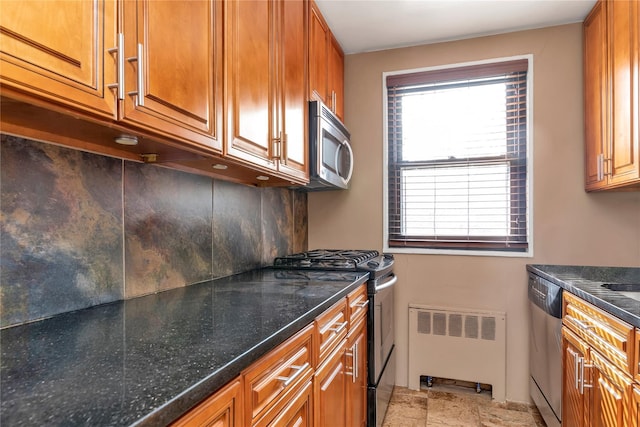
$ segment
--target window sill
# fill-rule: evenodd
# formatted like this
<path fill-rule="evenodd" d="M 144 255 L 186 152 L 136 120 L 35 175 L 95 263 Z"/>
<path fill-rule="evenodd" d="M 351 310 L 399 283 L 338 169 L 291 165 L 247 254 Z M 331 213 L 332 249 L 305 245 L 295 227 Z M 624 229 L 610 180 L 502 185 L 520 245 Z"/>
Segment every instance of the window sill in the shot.
<path fill-rule="evenodd" d="M 408 248 L 388 247 L 386 244 L 383 250 L 385 253 L 404 254 L 440 255 L 459 256 L 476 256 L 495 257 L 518 258 L 533 258 L 533 249 L 529 248 L 526 252 L 487 251 L 485 250 L 471 250 L 449 249 L 437 249 L 415 248 Z"/>

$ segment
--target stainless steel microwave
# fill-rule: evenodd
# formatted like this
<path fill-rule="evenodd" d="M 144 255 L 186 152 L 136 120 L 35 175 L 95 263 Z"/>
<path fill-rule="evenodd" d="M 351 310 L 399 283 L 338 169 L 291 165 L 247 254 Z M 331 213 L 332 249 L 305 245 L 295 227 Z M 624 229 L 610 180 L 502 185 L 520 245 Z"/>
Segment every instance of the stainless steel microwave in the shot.
<path fill-rule="evenodd" d="M 319 101 L 310 101 L 309 106 L 310 119 L 309 124 L 309 139 L 310 181 L 308 185 L 303 188 L 307 191 L 314 191 L 347 189 L 353 172 L 353 153 L 350 143 L 350 134 L 344 125 L 328 107 Z"/>

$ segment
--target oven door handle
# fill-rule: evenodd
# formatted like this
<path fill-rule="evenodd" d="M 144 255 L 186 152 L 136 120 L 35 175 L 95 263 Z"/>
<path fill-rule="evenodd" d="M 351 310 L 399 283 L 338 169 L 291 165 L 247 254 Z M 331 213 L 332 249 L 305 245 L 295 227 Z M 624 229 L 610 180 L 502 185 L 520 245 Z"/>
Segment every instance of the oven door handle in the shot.
<path fill-rule="evenodd" d="M 380 285 L 375 287 L 375 290 L 378 291 L 388 288 L 392 286 L 397 282 L 398 278 L 394 273 L 391 278 Z"/>

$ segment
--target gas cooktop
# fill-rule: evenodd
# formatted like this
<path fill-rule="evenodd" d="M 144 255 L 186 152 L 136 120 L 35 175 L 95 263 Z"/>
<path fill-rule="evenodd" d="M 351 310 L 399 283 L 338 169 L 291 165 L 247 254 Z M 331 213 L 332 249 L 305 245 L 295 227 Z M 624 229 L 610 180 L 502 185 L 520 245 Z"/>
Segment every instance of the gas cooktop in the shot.
<path fill-rule="evenodd" d="M 374 250 L 350 250 L 328 249 L 319 249 L 275 258 L 274 266 L 278 267 L 301 268 L 352 270 L 358 270 L 359 265 L 369 260 L 379 257 L 379 252 Z"/>
<path fill-rule="evenodd" d="M 354 250 L 332 249 L 317 249 L 281 257 L 275 258 L 273 268 L 282 269 L 349 271 L 369 272 L 370 279 L 375 280 L 381 277 L 384 277 L 392 273 L 394 260 L 393 255 L 389 254 L 381 254 L 375 250 Z"/>

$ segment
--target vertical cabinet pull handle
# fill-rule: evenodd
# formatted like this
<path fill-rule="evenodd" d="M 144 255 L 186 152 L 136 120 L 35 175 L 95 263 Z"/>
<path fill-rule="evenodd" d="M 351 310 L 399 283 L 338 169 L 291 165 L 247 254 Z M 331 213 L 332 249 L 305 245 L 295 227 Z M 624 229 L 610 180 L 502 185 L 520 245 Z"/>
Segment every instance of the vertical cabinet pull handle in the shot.
<path fill-rule="evenodd" d="M 123 55 L 124 37 L 124 33 L 117 33 L 117 43 L 115 48 L 111 48 L 106 51 L 113 55 L 115 52 L 116 58 L 116 83 L 108 84 L 107 87 L 111 89 L 116 89 L 116 96 L 118 101 L 124 99 L 124 59 Z"/>
<path fill-rule="evenodd" d="M 579 361 L 578 354 L 570 350 L 572 354 L 574 361 L 574 386 L 577 391 L 579 388 L 579 384 L 580 380 L 579 375 L 580 375 L 579 366 Z"/>
<path fill-rule="evenodd" d="M 603 165 L 602 169 L 603 173 L 603 178 L 604 180 L 604 176 L 612 176 L 613 167 L 612 162 L 612 158 L 604 158 L 604 155 L 602 155 L 603 159 Z M 609 167 L 605 167 L 605 162 L 607 162 Z"/>
<path fill-rule="evenodd" d="M 579 390 L 581 395 L 585 394 L 584 393 L 584 389 L 587 388 L 592 388 L 593 386 L 592 384 L 586 383 L 585 382 L 584 374 L 585 368 L 592 368 L 595 366 L 591 364 L 585 364 L 585 362 L 584 357 L 580 357 L 580 385 Z"/>
<path fill-rule="evenodd" d="M 359 376 L 358 367 L 358 362 L 359 358 L 358 353 L 358 344 L 357 342 L 346 352 L 346 356 L 351 357 L 351 371 L 347 373 L 350 374 L 352 378 L 352 383 L 355 383 L 358 376 Z"/>
<path fill-rule="evenodd" d="M 271 158 L 274 159 L 281 159 L 281 154 L 282 148 L 281 150 L 283 136 L 282 132 L 279 132 L 279 136 L 278 137 L 273 139 L 273 148 Z"/>
<path fill-rule="evenodd" d="M 603 162 L 604 158 L 603 154 L 599 154 L 597 157 L 597 181 L 602 181 L 604 177 L 603 168 Z"/>
<path fill-rule="evenodd" d="M 140 42 L 137 46 L 137 57 L 130 57 L 126 60 L 131 63 L 133 62 L 137 62 L 137 90 L 135 91 L 128 92 L 128 95 L 132 96 L 137 95 L 137 101 L 138 105 L 144 105 L 144 85 L 143 62 L 143 46 Z"/>
<path fill-rule="evenodd" d="M 273 153 L 271 156 L 271 158 L 279 160 L 282 160 L 282 144 L 287 137 L 287 135 L 282 133 L 282 131 L 280 131 L 277 138 L 273 138 Z"/>
<path fill-rule="evenodd" d="M 359 344 L 357 341 L 354 345 L 353 369 L 354 375 L 352 375 L 353 380 L 354 384 L 359 375 L 358 369 L 359 361 Z"/>

